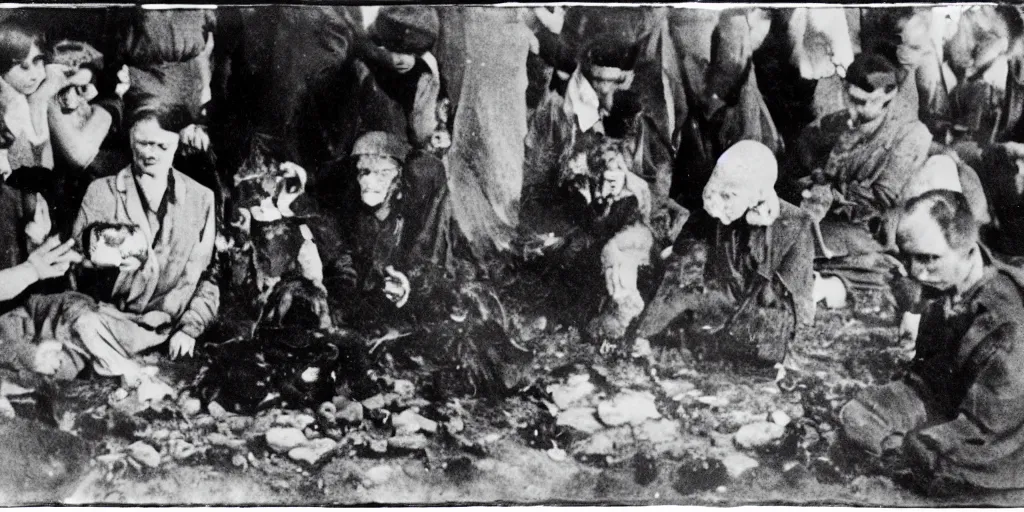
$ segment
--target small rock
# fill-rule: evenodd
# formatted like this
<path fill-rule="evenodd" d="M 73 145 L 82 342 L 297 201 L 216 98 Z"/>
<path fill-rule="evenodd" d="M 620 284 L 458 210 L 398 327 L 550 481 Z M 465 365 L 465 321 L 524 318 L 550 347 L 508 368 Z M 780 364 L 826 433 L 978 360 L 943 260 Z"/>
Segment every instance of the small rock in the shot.
<path fill-rule="evenodd" d="M 534 330 L 541 331 L 545 331 L 548 325 L 548 321 L 546 316 L 539 316 L 532 322 L 531 326 Z"/>
<path fill-rule="evenodd" d="M 565 384 L 555 384 L 547 387 L 547 391 L 550 393 L 555 404 L 559 409 L 564 410 L 569 408 L 593 393 L 596 389 L 595 385 L 589 382 L 589 375 L 586 374 L 572 375 Z"/>
<path fill-rule="evenodd" d="M 680 442 L 682 438 L 682 433 L 680 429 L 680 424 L 676 421 L 668 419 L 662 419 L 660 420 L 648 421 L 644 423 L 638 428 L 633 430 L 638 440 L 658 448 L 662 448 L 668 445 Z"/>
<path fill-rule="evenodd" d="M 770 416 L 770 420 L 774 423 L 783 426 L 787 425 L 792 421 L 789 415 L 782 411 L 773 411 Z"/>
<path fill-rule="evenodd" d="M 153 432 L 150 438 L 154 441 L 160 441 L 168 439 L 170 436 L 170 431 L 166 429 L 161 429 Z"/>
<path fill-rule="evenodd" d="M 382 454 L 387 453 L 388 444 L 388 440 L 384 439 L 371 439 L 368 444 L 371 451 L 375 453 Z"/>
<path fill-rule="evenodd" d="M 337 413 L 337 409 L 332 402 L 323 402 L 320 406 L 317 411 L 318 415 L 322 421 L 329 423 L 333 423 L 335 421 L 335 417 Z"/>
<path fill-rule="evenodd" d="M 307 442 L 307 439 L 301 430 L 291 427 L 275 427 L 267 431 L 265 435 L 266 441 L 268 445 L 274 452 L 283 453 L 288 451 L 302 444 Z"/>
<path fill-rule="evenodd" d="M 350 402 L 343 407 L 338 409 L 336 416 L 337 420 L 347 424 L 357 424 L 363 422 L 364 412 L 363 405 L 358 402 Z"/>
<path fill-rule="evenodd" d="M 392 417 L 392 426 L 395 428 L 398 435 L 404 435 L 413 434 L 421 431 L 429 433 L 436 433 L 437 429 L 437 423 L 422 416 L 409 408 L 401 413 Z"/>
<path fill-rule="evenodd" d="M 399 379 L 394 381 L 393 386 L 393 391 L 402 398 L 411 398 L 415 393 L 415 384 L 409 380 Z"/>
<path fill-rule="evenodd" d="M 383 395 L 379 394 L 366 399 L 361 402 L 363 407 L 369 410 L 377 410 L 383 408 L 385 405 L 385 400 Z"/>
<path fill-rule="evenodd" d="M 393 437 L 388 440 L 388 447 L 400 450 L 413 451 L 417 451 L 425 449 L 429 443 L 426 437 L 422 434 L 414 434 L 410 435 L 401 435 Z"/>
<path fill-rule="evenodd" d="M 701 403 L 710 407 L 725 407 L 729 405 L 729 400 L 723 397 L 713 396 L 702 396 L 695 399 L 700 403 Z"/>
<path fill-rule="evenodd" d="M 228 416 L 225 421 L 229 429 L 233 432 L 239 433 L 248 429 L 253 425 L 254 421 L 251 417 L 236 415 Z"/>
<path fill-rule="evenodd" d="M 567 454 L 564 449 L 556 448 L 552 448 L 546 451 L 548 457 L 557 462 L 561 462 L 567 460 Z"/>
<path fill-rule="evenodd" d="M 384 465 L 376 466 L 368 470 L 364 474 L 365 480 L 371 485 L 380 485 L 386 483 L 391 477 L 394 471 L 394 468 Z"/>
<path fill-rule="evenodd" d="M 303 462 L 310 465 L 314 465 L 321 461 L 330 454 L 334 452 L 337 446 L 336 442 L 328 438 L 321 438 L 312 441 L 306 445 L 294 448 L 288 452 L 288 456 L 293 460 Z"/>
<path fill-rule="evenodd" d="M 334 405 L 335 409 L 339 411 L 345 407 L 352 402 L 348 397 L 339 395 L 334 397 L 331 402 Z"/>
<path fill-rule="evenodd" d="M 603 424 L 610 426 L 616 426 L 625 424 L 638 425 L 649 419 L 656 419 L 661 417 L 655 405 L 654 396 L 648 392 L 641 392 L 627 389 L 609 400 L 602 402 L 598 405 L 598 415 Z"/>
<path fill-rule="evenodd" d="M 634 443 L 634 438 L 629 427 L 619 427 L 601 431 L 586 439 L 574 444 L 573 449 L 574 453 L 586 455 L 599 456 L 614 455 Z"/>
<path fill-rule="evenodd" d="M 567 426 L 588 434 L 591 434 L 603 429 L 605 427 L 595 418 L 596 408 L 578 407 L 568 409 L 558 414 L 556 422 L 557 426 Z"/>
<path fill-rule="evenodd" d="M 188 442 L 177 440 L 179 441 L 173 441 L 171 447 L 170 451 L 174 459 L 179 461 L 187 459 L 197 453 L 196 447 Z"/>
<path fill-rule="evenodd" d="M 736 445 L 742 448 L 760 448 L 768 446 L 781 438 L 785 431 L 785 427 L 771 422 L 763 421 L 745 425 L 734 434 L 734 441 Z"/>
<path fill-rule="evenodd" d="M 695 388 L 694 384 L 685 380 L 661 380 L 658 384 L 666 395 L 673 398 L 680 395 L 684 395 Z"/>
<path fill-rule="evenodd" d="M 248 465 L 248 460 L 243 454 L 239 453 L 234 453 L 231 458 L 231 462 L 233 466 L 243 468 Z"/>
<path fill-rule="evenodd" d="M 160 465 L 160 454 L 154 447 L 141 441 L 138 441 L 128 446 L 128 455 L 134 460 L 148 467 L 154 468 Z"/>
<path fill-rule="evenodd" d="M 185 399 L 181 404 L 181 408 L 182 414 L 188 417 L 194 416 L 200 412 L 202 407 L 201 400 L 193 398 Z"/>
<path fill-rule="evenodd" d="M 316 420 L 312 415 L 306 414 L 297 414 L 293 415 L 289 414 L 285 414 L 278 417 L 275 421 L 276 426 L 291 427 L 302 430 L 316 422 Z"/>
<path fill-rule="evenodd" d="M 461 418 L 453 417 L 447 421 L 447 428 L 448 432 L 454 433 L 458 433 L 463 431 L 465 427 L 464 422 Z"/>
<path fill-rule="evenodd" d="M 731 478 L 738 478 L 748 470 L 758 467 L 759 465 L 758 461 L 744 454 L 737 453 L 728 456 L 721 460 L 725 466 L 728 473 Z"/>
<path fill-rule="evenodd" d="M 227 411 L 216 401 L 212 401 L 207 405 L 207 409 L 211 417 L 218 419 L 222 418 L 227 415 Z"/>

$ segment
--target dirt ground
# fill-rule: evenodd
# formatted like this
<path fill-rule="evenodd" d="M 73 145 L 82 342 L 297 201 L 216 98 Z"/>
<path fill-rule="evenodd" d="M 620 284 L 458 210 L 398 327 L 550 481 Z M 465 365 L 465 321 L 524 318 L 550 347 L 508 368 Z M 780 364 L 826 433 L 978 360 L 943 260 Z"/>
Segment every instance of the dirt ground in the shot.
<path fill-rule="evenodd" d="M 250 418 L 204 407 L 198 412 L 176 404 L 119 417 L 104 400 L 116 387 L 107 381 L 80 381 L 64 391 L 62 428 L 88 440 L 89 458 L 83 479 L 57 499 L 69 504 L 358 504 L 579 503 L 732 505 L 751 504 L 827 504 L 913 506 L 968 504 L 1020 504 L 1014 496 L 942 500 L 922 498 L 887 477 L 837 462 L 835 413 L 860 387 L 888 380 L 899 371 L 907 351 L 899 346 L 891 313 L 866 301 L 851 311 L 819 311 L 814 329 L 799 336 L 792 348 L 799 371 L 777 382 L 775 371 L 754 371 L 727 362 L 702 360 L 681 346 L 678 334 L 657 341 L 649 357 L 633 357 L 627 348 L 606 355 L 581 339 L 578 331 L 539 314 L 543 301 L 511 300 L 523 305 L 512 312 L 534 359 L 526 388 L 502 400 L 468 395 L 438 403 L 420 397 L 426 378 L 413 369 L 379 377 L 384 393 L 355 406 L 361 417 L 342 427 L 319 417 L 317 411 L 265 410 Z M 295 461 L 291 451 L 269 447 L 268 429 L 308 422 L 306 438 L 329 438 L 327 453 L 312 463 Z M 742 426 L 769 423 L 786 426 L 782 435 L 757 447 L 741 449 L 735 435 Z M 171 364 L 154 357 L 163 374 L 177 377 L 181 388 L 200 363 Z M 399 426 L 398 415 L 412 410 L 428 420 L 411 429 Z M 132 444 L 142 442 L 156 453 L 151 460 L 130 454 Z M 10 495 L 3 502 L 22 503 L 20 495 Z M 521 290 L 536 289 L 537 283 L 520 283 Z"/>

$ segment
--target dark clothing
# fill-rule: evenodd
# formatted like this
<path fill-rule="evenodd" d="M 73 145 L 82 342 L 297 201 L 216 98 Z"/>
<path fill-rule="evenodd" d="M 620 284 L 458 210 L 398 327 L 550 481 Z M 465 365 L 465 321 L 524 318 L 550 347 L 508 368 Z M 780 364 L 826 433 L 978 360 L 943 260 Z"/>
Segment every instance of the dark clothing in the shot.
<path fill-rule="evenodd" d="M 796 327 L 813 323 L 815 307 L 813 299 L 813 270 L 814 245 L 812 231 L 813 220 L 808 213 L 786 202 L 781 202 L 779 217 L 769 226 L 751 226 L 741 219 L 728 226 L 718 225 L 708 246 L 703 278 L 704 286 L 692 288 L 665 280 L 641 321 L 636 335 L 649 338 L 662 331 L 687 310 L 700 311 L 707 290 L 722 293 L 728 298 L 732 308 L 748 306 L 751 300 L 755 310 L 776 310 L 774 325 L 768 325 L 774 335 L 757 335 L 757 352 L 761 359 L 780 361 L 785 357 L 786 346 Z M 756 322 L 758 315 L 741 314 L 734 324 L 727 327 L 735 331 L 743 330 L 735 323 Z M 687 264 L 688 258 L 684 255 L 669 265 Z"/>
<path fill-rule="evenodd" d="M 984 249 L 985 277 L 956 304 L 948 294 L 933 300 L 926 307 L 921 321 L 916 354 L 910 370 L 901 382 L 868 390 L 844 408 L 841 417 L 849 438 L 869 451 L 879 452 L 879 444 L 890 434 L 905 434 L 903 451 L 923 480 L 937 484 L 953 482 L 989 489 L 1024 488 L 1024 331 L 1021 325 L 1024 320 L 1024 271 L 995 262 Z M 889 404 L 881 390 L 897 387 L 904 390 L 904 400 Z M 865 428 L 864 410 L 876 411 L 875 427 Z"/>

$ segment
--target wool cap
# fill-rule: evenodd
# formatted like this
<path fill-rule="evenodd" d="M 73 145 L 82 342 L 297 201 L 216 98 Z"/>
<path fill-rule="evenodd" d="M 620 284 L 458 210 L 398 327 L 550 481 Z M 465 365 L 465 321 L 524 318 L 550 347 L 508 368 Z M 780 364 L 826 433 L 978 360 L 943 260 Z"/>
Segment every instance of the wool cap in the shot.
<path fill-rule="evenodd" d="M 423 6 L 402 5 L 382 7 L 374 21 L 368 29 L 370 37 L 378 44 L 393 52 L 418 55 L 431 50 L 438 36 L 440 25 L 438 14 L 433 7 Z"/>
<path fill-rule="evenodd" d="M 396 135 L 382 131 L 372 131 L 364 134 L 357 139 L 352 150 L 352 156 L 357 157 L 363 155 L 373 155 L 391 157 L 400 163 L 404 164 L 411 148 L 407 142 L 402 138 Z"/>

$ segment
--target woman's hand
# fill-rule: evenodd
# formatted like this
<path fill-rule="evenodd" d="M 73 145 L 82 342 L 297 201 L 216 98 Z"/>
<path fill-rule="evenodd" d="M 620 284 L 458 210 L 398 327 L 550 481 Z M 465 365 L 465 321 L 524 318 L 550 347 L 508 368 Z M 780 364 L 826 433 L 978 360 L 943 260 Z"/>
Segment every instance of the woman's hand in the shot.
<path fill-rule="evenodd" d="M 31 247 L 40 247 L 52 230 L 52 223 L 47 202 L 41 194 L 35 193 L 35 209 L 33 219 L 26 225 L 25 232 Z"/>
<path fill-rule="evenodd" d="M 118 82 L 114 90 L 118 97 L 122 97 L 129 90 L 131 85 L 129 69 L 127 65 L 123 65 L 116 75 Z"/>
<path fill-rule="evenodd" d="M 57 236 L 49 238 L 38 248 L 29 255 L 28 262 L 36 272 L 40 280 L 50 279 L 64 275 L 73 263 L 80 263 L 83 259 L 81 255 L 73 249 L 74 240 L 70 239 L 62 244 Z"/>
<path fill-rule="evenodd" d="M 180 133 L 182 143 L 197 150 L 204 152 L 210 147 L 210 138 L 204 126 L 196 124 L 191 124 L 183 129 Z"/>

